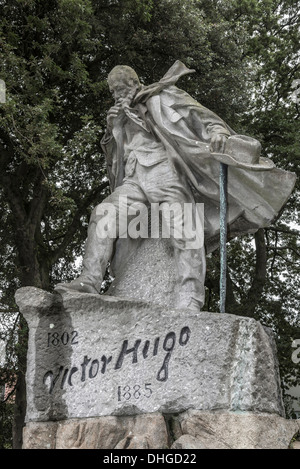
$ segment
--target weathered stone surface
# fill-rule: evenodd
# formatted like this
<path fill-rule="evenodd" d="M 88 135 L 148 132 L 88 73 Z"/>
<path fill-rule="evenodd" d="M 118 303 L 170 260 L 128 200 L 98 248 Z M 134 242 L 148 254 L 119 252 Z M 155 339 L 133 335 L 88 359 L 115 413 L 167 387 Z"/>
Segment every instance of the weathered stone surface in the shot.
<path fill-rule="evenodd" d="M 172 444 L 171 449 L 207 449 L 200 439 L 195 438 L 194 436 L 185 434 L 186 435 L 183 435 L 177 440 Z"/>
<path fill-rule="evenodd" d="M 167 414 L 182 412 L 188 409 L 268 412 L 283 415 L 278 369 L 273 339 L 269 332 L 253 319 L 224 314 L 189 312 L 185 310 L 167 310 L 160 306 L 101 295 L 73 293 L 63 297 L 28 286 L 17 291 L 16 300 L 29 325 L 29 345 L 27 375 L 26 379 L 28 400 L 26 421 L 60 420 L 108 415 L 132 415 L 159 412 Z"/>
<path fill-rule="evenodd" d="M 198 439 L 209 449 L 288 449 L 293 436 L 299 431 L 300 421 L 292 420 L 288 420 L 274 414 L 236 413 L 213 413 L 190 410 L 178 416 L 181 424 L 182 433 L 190 435 Z"/>
<path fill-rule="evenodd" d="M 56 444 L 56 449 L 86 449 L 90 448 L 99 449 L 110 449 L 114 448 L 118 449 L 135 448 L 160 448 L 168 446 L 167 440 L 168 436 L 164 420 L 162 414 L 146 414 L 135 416 L 121 416 L 123 417 L 110 416 L 87 419 L 78 419 L 63 421 L 59 423 L 57 431 Z"/>
<path fill-rule="evenodd" d="M 111 416 L 83 419 L 73 419 L 57 422 L 28 422 L 24 430 L 23 449 L 165 449 L 169 448 L 178 450 L 189 449 L 286 449 L 290 448 L 297 449 L 298 441 L 291 443 L 294 436 L 300 429 L 300 420 L 287 420 L 277 415 L 266 414 L 219 412 L 188 411 L 176 416 L 170 416 L 166 419 L 159 413 L 130 416 Z"/>
<path fill-rule="evenodd" d="M 24 428 L 23 433 L 23 449 L 56 449 L 56 436 L 58 424 L 57 422 L 28 422 Z"/>
<path fill-rule="evenodd" d="M 124 416 L 120 417 L 112 416 L 84 419 L 73 419 L 57 422 L 30 422 L 25 426 L 23 434 L 23 449 L 149 449 L 159 449 L 168 447 L 168 434 L 164 418 L 161 414 L 145 414 L 136 416 Z"/>

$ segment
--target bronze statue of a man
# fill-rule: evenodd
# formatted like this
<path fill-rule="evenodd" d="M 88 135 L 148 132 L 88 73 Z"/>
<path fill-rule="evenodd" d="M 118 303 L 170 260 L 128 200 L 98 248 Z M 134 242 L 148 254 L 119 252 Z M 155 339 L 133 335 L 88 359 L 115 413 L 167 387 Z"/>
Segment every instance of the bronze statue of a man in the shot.
<path fill-rule="evenodd" d="M 116 66 L 108 76 L 109 87 L 116 103 L 107 113 L 107 129 L 101 143 L 106 156 L 108 175 L 112 193 L 92 212 L 86 242 L 82 274 L 70 283 L 57 285 L 57 290 L 69 289 L 89 293 L 99 293 L 108 262 L 113 258 L 116 239 L 124 237 L 124 226 L 120 224 L 119 212 L 128 212 L 132 206 L 141 207 L 157 204 L 180 207 L 178 213 L 172 218 L 170 235 L 178 272 L 179 294 L 176 303 L 178 307 L 200 311 L 204 303 L 205 254 L 218 246 L 219 220 L 219 161 L 229 165 L 228 182 L 228 211 L 227 220 L 229 237 L 251 232 L 268 225 L 274 220 L 289 196 L 295 181 L 293 174 L 275 168 L 269 159 L 260 157 L 260 144 L 255 139 L 238 135 L 218 116 L 200 104 L 185 92 L 174 86 L 180 77 L 192 71 L 178 60 L 160 81 L 149 86 L 142 86 L 134 70 L 127 66 Z M 192 207 L 189 222 L 201 232 L 206 243 L 191 244 L 191 239 L 183 229 L 181 237 L 176 236 L 176 227 L 182 227 L 187 221 L 184 217 L 185 206 Z M 196 207 L 198 203 L 204 204 L 204 217 L 199 227 Z M 107 207 L 112 207 L 111 213 L 104 213 Z"/>

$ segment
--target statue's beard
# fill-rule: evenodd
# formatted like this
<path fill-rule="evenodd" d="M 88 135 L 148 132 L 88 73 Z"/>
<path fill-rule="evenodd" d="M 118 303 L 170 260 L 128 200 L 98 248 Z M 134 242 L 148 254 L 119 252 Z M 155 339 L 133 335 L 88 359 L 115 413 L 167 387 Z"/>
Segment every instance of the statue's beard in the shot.
<path fill-rule="evenodd" d="M 122 109 L 130 107 L 137 92 L 137 89 L 133 88 L 134 89 L 130 88 L 128 91 L 127 95 L 124 97 L 119 98 L 116 102 L 116 105 L 120 107 Z"/>

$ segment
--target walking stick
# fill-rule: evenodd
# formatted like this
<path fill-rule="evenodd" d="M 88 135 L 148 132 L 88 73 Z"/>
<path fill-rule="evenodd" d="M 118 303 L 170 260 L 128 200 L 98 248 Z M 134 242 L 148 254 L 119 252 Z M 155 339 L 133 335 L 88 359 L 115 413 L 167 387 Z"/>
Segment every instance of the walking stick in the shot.
<path fill-rule="evenodd" d="M 219 181 L 220 189 L 220 313 L 225 313 L 226 291 L 226 283 L 227 261 L 226 240 L 227 242 L 227 185 L 228 167 L 225 163 L 220 163 L 220 177 Z"/>

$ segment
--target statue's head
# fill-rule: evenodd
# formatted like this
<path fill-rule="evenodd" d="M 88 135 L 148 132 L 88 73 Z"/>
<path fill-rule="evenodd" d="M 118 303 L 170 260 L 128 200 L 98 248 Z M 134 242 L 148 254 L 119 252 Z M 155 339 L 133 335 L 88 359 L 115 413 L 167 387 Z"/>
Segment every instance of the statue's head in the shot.
<path fill-rule="evenodd" d="M 135 71 L 131 67 L 123 65 L 119 65 L 112 69 L 108 76 L 108 82 L 109 88 L 113 95 L 115 99 L 116 103 L 124 100 L 131 101 L 141 86 L 139 79 Z"/>

